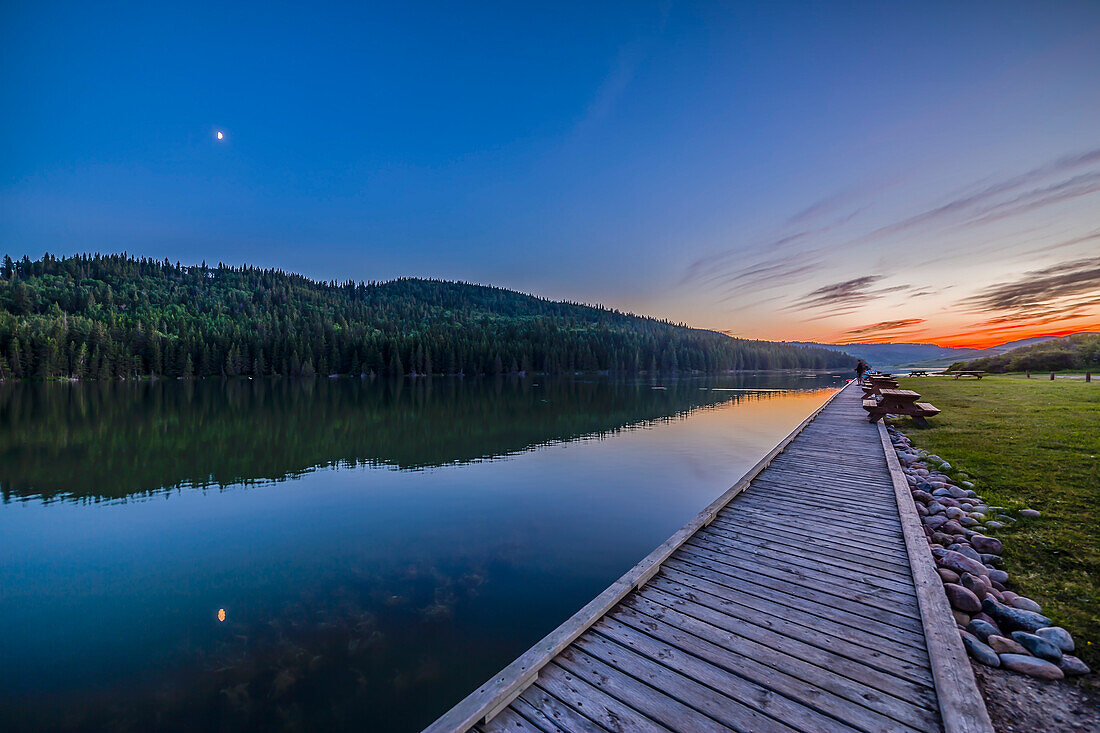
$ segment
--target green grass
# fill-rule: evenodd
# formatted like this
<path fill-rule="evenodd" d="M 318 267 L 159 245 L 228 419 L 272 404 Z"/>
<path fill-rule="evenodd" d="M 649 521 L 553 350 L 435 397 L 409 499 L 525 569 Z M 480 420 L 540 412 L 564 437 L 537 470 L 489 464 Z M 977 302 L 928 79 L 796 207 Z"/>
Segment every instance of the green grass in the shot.
<path fill-rule="evenodd" d="M 1010 516 L 1026 506 L 1042 511 L 1041 519 L 1024 519 L 995 533 L 1004 543 L 1006 568 L 1012 589 L 1041 603 L 1045 614 L 1074 634 L 1078 655 L 1095 670 L 1100 669 L 1100 381 L 1027 379 L 1020 375 L 988 376 L 980 381 L 931 377 L 900 379 L 901 387 L 915 390 L 941 410 L 928 429 L 918 429 L 907 417 L 894 422 L 915 444 L 947 460 L 955 471 L 969 474 L 979 494 L 990 504 L 1007 507 Z"/>

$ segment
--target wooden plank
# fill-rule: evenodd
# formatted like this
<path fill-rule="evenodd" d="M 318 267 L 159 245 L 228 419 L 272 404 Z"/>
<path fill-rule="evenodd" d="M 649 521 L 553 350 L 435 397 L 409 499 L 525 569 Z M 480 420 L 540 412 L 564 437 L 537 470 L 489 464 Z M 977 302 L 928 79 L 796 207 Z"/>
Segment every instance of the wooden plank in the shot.
<path fill-rule="evenodd" d="M 605 729 L 575 711 L 540 688 L 535 684 L 527 688 L 522 695 L 511 703 L 512 710 L 547 731 L 564 731 L 570 733 L 603 733 Z"/>
<path fill-rule="evenodd" d="M 716 690 L 700 683 L 697 679 L 642 656 L 597 633 L 587 633 L 569 650 L 574 658 L 569 668 L 578 674 L 588 674 L 590 680 L 615 682 L 617 696 L 676 730 L 724 731 L 729 730 L 773 730 L 789 732 L 790 728 L 743 703 L 736 690 Z"/>
<path fill-rule="evenodd" d="M 884 693 L 922 708 L 934 710 L 936 706 L 935 694 L 931 688 L 883 672 L 865 663 L 862 657 L 853 659 L 785 635 L 764 627 L 748 624 L 705 606 L 671 596 L 651 586 L 623 601 L 622 607 L 629 607 L 711 641 L 727 648 L 732 648 L 712 635 L 706 627 L 698 626 L 690 627 L 681 622 L 682 618 L 690 618 L 718 629 L 749 644 L 756 644 L 774 651 L 781 667 L 799 677 L 802 673 L 790 671 L 804 664 L 814 665 L 829 674 L 839 675 L 869 688 L 874 696 Z M 771 664 L 767 659 L 756 654 L 752 647 L 746 646 L 746 651 L 759 661 Z M 864 704 L 871 699 L 859 693 Z M 821 674 L 815 668 L 811 674 Z M 786 660 L 797 660 L 798 665 Z"/>
<path fill-rule="evenodd" d="M 838 695 L 827 688 L 834 680 L 822 675 L 810 682 L 783 669 L 777 655 L 764 647 L 742 644 L 715 628 L 704 630 L 689 619 L 679 620 L 704 634 L 699 635 L 626 607 L 620 607 L 594 627 L 598 632 L 647 655 L 660 655 L 663 659 L 676 660 L 677 666 L 690 670 L 693 677 L 712 680 L 709 684 L 726 685 L 730 677 L 746 679 L 760 685 L 776 698 L 776 705 L 770 712 L 796 728 L 809 731 L 828 730 L 861 730 L 871 733 L 887 729 L 906 730 L 910 728 L 890 718 Z M 807 667 L 805 676 L 814 676 Z"/>
<path fill-rule="evenodd" d="M 769 595 L 754 595 L 756 588 L 734 589 L 667 568 L 653 581 L 662 589 L 700 603 L 715 605 L 708 598 L 720 599 L 722 603 L 743 606 L 789 622 L 803 625 L 814 632 L 837 637 L 855 645 L 873 645 L 885 654 L 927 667 L 927 654 L 920 638 L 908 639 L 895 637 L 893 628 L 868 624 L 866 619 L 819 606 L 812 610 L 784 604 L 782 599 L 776 599 Z M 736 611 L 722 604 L 719 609 L 738 616 Z"/>
<path fill-rule="evenodd" d="M 914 592 L 911 581 L 901 576 L 897 576 L 884 572 L 870 573 L 864 568 L 853 568 L 840 562 L 811 553 L 787 552 L 776 552 L 760 546 L 733 545 L 722 541 L 716 533 L 700 532 L 690 542 L 713 552 L 728 554 L 777 567 L 793 566 L 805 572 L 822 573 L 844 581 L 865 584 L 888 591 L 899 593 L 908 598 L 914 598 Z"/>
<path fill-rule="evenodd" d="M 620 669 L 644 662 L 651 664 L 660 659 L 660 669 L 667 669 L 670 664 L 682 671 L 698 685 L 717 691 L 728 691 L 730 696 L 756 709 L 760 721 L 771 721 L 771 727 L 786 730 L 851 732 L 852 727 L 790 699 L 779 691 L 772 680 L 766 678 L 776 675 L 775 671 L 752 660 L 744 660 L 737 673 L 714 664 L 704 658 L 658 640 L 616 618 L 609 616 L 599 621 L 593 628 L 603 640 L 613 642 L 600 648 L 617 654 L 612 664 Z M 733 724 L 740 730 L 757 730 L 752 726 Z M 626 612 L 621 609 L 612 614 L 618 616 Z"/>
<path fill-rule="evenodd" d="M 812 504 L 796 499 L 787 499 L 757 494 L 736 506 L 735 512 L 757 516 L 762 513 L 777 517 L 785 517 L 811 527 L 850 528 L 857 529 L 861 533 L 869 531 L 884 538 L 891 537 L 901 538 L 901 526 L 867 516 L 862 516 L 852 509 L 834 508 Z"/>
<path fill-rule="evenodd" d="M 809 531 L 804 527 L 793 524 L 786 524 L 781 527 L 764 526 L 758 523 L 750 527 L 737 521 L 737 514 L 731 514 L 717 517 L 710 527 L 716 531 L 729 532 L 736 536 L 756 534 L 779 541 L 802 542 L 806 546 L 834 552 L 852 553 L 852 540 L 825 536 L 819 532 L 815 534 Z M 880 545 L 875 547 L 876 559 L 881 558 L 897 566 L 908 567 L 907 557 L 894 548 Z"/>
<path fill-rule="evenodd" d="M 824 627 L 808 627 L 796 622 L 797 618 L 782 618 L 762 613 L 750 607 L 687 588 L 662 578 L 655 581 L 639 592 L 640 597 L 653 599 L 664 605 L 684 611 L 698 606 L 710 609 L 730 621 L 714 624 L 733 631 L 733 624 L 755 627 L 804 643 L 860 663 L 879 672 L 894 676 L 908 683 L 929 689 L 933 689 L 933 681 L 927 670 L 927 657 L 914 654 L 915 661 L 906 661 L 885 653 L 866 640 L 852 641 L 826 632 Z M 770 635 L 764 632 L 757 638 L 771 647 Z"/>
<path fill-rule="evenodd" d="M 766 594 L 788 605 L 815 609 L 826 608 L 845 612 L 854 618 L 856 625 L 861 624 L 868 628 L 877 628 L 881 634 L 905 635 L 920 644 L 921 639 L 918 622 L 910 618 L 827 593 L 785 583 L 762 575 L 736 569 L 714 568 L 676 557 L 668 561 L 666 567 L 732 587 L 750 590 L 755 594 Z"/>
<path fill-rule="evenodd" d="M 648 718 L 638 711 L 613 696 L 581 679 L 571 672 L 552 662 L 544 666 L 538 682 L 538 687 L 600 725 L 612 731 L 644 731 L 648 733 L 659 733 L 670 729 Z"/>
<path fill-rule="evenodd" d="M 523 690 L 533 681 L 539 670 L 631 591 L 653 576 L 661 564 L 690 536 L 713 520 L 714 516 L 735 497 L 778 455 L 829 405 L 850 387 L 850 383 L 831 395 L 786 437 L 758 462 L 735 484 L 635 566 L 561 625 L 425 729 L 425 733 L 445 733 L 453 731 L 465 731 L 484 718 L 487 711 L 494 709 L 502 699 L 513 699 L 517 690 Z"/>
<path fill-rule="evenodd" d="M 543 729 L 533 724 L 517 712 L 512 710 L 506 709 L 489 723 L 479 726 L 479 730 L 485 733 L 503 733 L 507 731 L 518 733 L 553 733 L 554 729 Z"/>
<path fill-rule="evenodd" d="M 778 568 L 751 559 L 746 560 L 729 554 L 718 554 L 689 543 L 676 555 L 677 559 L 720 572 L 740 574 L 751 573 L 755 582 L 764 583 L 763 578 L 794 587 L 795 592 L 804 593 L 809 592 L 827 594 L 841 600 L 854 600 L 862 604 L 877 604 L 883 601 L 902 612 L 890 612 L 909 619 L 909 611 L 917 612 L 916 598 L 874 588 L 862 583 L 856 584 L 846 580 L 828 577 L 823 574 L 805 572 L 796 568 Z"/>
<path fill-rule="evenodd" d="M 717 520 L 707 528 L 709 535 L 720 537 L 729 541 L 756 542 L 766 546 L 774 546 L 785 551 L 789 548 L 802 549 L 811 553 L 823 555 L 845 562 L 853 555 L 850 543 L 833 545 L 818 543 L 788 532 L 760 527 L 731 526 Z M 896 574 L 902 573 L 909 574 L 909 568 L 907 558 L 876 547 L 876 557 L 872 561 Z M 877 566 L 867 564 L 872 560 L 857 555 L 851 561 L 857 565 L 861 564 L 873 569 Z"/>
<path fill-rule="evenodd" d="M 890 471 L 917 593 L 923 629 L 945 733 L 991 733 L 993 729 L 984 701 L 977 687 L 975 678 L 939 578 L 905 477 L 884 425 L 879 423 L 878 430 L 885 457 Z"/>

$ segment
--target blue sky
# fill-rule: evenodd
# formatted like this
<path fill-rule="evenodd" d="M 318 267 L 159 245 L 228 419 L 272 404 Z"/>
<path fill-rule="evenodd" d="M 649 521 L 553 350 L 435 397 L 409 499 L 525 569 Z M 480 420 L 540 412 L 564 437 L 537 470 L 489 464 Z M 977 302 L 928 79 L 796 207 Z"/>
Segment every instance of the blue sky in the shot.
<path fill-rule="evenodd" d="M 758 338 L 881 339 L 974 343 L 1097 327 L 1100 275 L 1100 3 L 837 3 L 395 4 L 56 4 L 8 1 L 0 9 L 0 248 L 15 255 L 120 250 L 174 260 L 271 265 L 321 278 L 380 280 L 409 274 L 490 283 L 553 297 L 601 303 Z"/>

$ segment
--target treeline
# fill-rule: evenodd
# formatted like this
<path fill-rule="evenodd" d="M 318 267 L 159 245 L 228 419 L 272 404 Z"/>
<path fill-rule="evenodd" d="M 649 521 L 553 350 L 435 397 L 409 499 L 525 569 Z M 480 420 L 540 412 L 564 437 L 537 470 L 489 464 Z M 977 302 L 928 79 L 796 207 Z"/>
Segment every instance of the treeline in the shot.
<path fill-rule="evenodd" d="M 831 350 L 740 339 L 606 308 L 551 301 L 498 288 L 436 280 L 402 279 L 386 282 L 319 282 L 279 270 L 250 267 L 188 266 L 123 254 L 15 260 L 5 255 L 0 274 L 0 379 L 51 378 L 108 379 L 154 375 L 180 378 L 247 375 L 366 375 L 612 372 L 631 373 L 721 372 L 730 370 L 851 368 L 850 357 Z"/>
<path fill-rule="evenodd" d="M 1081 333 L 1066 337 L 1045 341 L 1029 346 L 1019 347 L 1001 354 L 953 364 L 950 369 L 982 370 L 995 373 L 1027 371 L 1092 370 L 1100 370 L 1100 333 Z"/>

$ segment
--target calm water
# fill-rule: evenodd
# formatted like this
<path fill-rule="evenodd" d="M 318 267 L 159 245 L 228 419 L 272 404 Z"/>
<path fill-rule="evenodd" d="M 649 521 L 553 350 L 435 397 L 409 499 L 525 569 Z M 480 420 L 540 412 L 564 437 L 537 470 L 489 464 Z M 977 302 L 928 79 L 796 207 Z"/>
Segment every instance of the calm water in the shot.
<path fill-rule="evenodd" d="M 838 378 L 767 375 L 635 382 L 588 379 L 239 381 L 0 385 L 0 729 L 242 730 L 305 729 L 416 730 L 444 711 L 596 595 L 724 490 L 828 396 Z"/>

